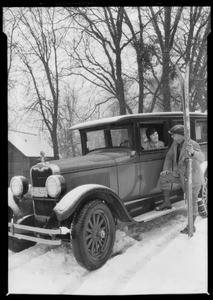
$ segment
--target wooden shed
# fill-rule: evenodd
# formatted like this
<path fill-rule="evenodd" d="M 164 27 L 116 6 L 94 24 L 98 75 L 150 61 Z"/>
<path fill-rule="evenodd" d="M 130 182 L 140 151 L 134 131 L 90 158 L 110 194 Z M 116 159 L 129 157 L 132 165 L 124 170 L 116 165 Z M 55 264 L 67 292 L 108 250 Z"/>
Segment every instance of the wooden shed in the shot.
<path fill-rule="evenodd" d="M 47 142 L 43 140 L 35 134 L 28 133 L 19 131 L 9 130 L 8 133 L 8 187 L 12 177 L 18 175 L 22 175 L 26 177 L 30 184 L 30 168 L 34 165 L 38 163 L 38 159 L 40 156 L 40 151 L 44 151 L 47 161 L 53 159 L 53 150 L 51 146 Z"/>

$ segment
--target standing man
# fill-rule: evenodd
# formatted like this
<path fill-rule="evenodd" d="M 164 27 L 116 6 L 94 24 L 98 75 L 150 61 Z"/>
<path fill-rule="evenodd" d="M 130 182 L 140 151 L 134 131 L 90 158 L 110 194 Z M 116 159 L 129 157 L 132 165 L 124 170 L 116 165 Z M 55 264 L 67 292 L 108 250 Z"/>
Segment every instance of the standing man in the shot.
<path fill-rule="evenodd" d="M 160 206 L 156 207 L 157 211 L 172 208 L 169 196 L 172 183 L 180 183 L 185 193 L 187 183 L 186 181 L 187 169 L 187 165 L 186 158 L 191 157 L 192 159 L 192 189 L 193 211 L 193 233 L 196 229 L 194 225 L 196 217 L 198 214 L 198 204 L 197 206 L 198 195 L 201 188 L 202 184 L 204 184 L 204 176 L 202 172 L 200 167 L 200 163 L 204 161 L 205 157 L 199 145 L 196 141 L 192 140 L 187 144 L 184 138 L 184 125 L 176 125 L 169 130 L 169 132 L 173 138 L 173 142 L 166 156 L 163 168 L 163 170 L 160 174 L 160 183 L 164 196 L 164 202 Z M 188 234 L 188 225 L 180 232 L 184 234 Z"/>

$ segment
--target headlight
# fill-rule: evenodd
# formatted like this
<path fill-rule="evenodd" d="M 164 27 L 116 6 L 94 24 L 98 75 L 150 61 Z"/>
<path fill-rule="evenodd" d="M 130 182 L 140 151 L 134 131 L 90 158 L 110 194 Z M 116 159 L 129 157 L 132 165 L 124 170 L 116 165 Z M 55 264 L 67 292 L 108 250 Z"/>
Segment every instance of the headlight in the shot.
<path fill-rule="evenodd" d="M 14 196 L 22 196 L 28 192 L 28 183 L 27 179 L 23 176 L 16 176 L 12 178 L 10 182 L 10 187 L 12 192 Z"/>
<path fill-rule="evenodd" d="M 60 175 L 52 175 L 48 177 L 46 181 L 46 187 L 48 195 L 53 198 L 59 197 L 62 193 L 66 191 L 66 183 L 64 177 Z"/>

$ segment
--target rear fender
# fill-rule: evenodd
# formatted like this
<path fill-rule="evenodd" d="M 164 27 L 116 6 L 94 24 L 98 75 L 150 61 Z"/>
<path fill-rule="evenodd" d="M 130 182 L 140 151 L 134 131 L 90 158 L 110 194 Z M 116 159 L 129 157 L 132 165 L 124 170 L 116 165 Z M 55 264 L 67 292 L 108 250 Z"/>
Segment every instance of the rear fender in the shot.
<path fill-rule="evenodd" d="M 114 214 L 120 221 L 129 222 L 134 222 L 134 221 L 129 214 L 118 195 L 112 190 L 108 187 L 96 184 L 84 184 L 86 185 L 79 186 L 67 193 L 53 209 L 57 217 L 58 221 L 62 221 L 65 220 L 73 214 L 76 210 L 78 208 L 83 204 L 92 199 L 99 199 L 105 201 L 108 205 L 111 210 Z"/>

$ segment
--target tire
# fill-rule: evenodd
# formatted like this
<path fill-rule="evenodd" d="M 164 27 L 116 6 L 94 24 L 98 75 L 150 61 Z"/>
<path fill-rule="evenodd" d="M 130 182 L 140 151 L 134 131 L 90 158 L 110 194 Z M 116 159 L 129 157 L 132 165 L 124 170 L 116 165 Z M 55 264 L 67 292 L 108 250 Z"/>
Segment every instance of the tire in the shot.
<path fill-rule="evenodd" d="M 72 247 L 75 258 L 79 264 L 89 270 L 94 270 L 99 268 L 104 265 L 110 256 L 114 245 L 115 237 L 115 224 L 114 219 L 110 210 L 107 205 L 99 200 L 93 200 L 82 207 L 82 208 L 74 217 L 71 228 L 71 239 Z"/>
<path fill-rule="evenodd" d="M 18 252 L 23 251 L 23 250 L 28 248 L 36 244 L 35 242 L 25 240 L 16 238 L 14 237 L 8 236 L 8 246 L 9 250 L 13 251 L 14 252 Z M 24 217 L 20 222 L 16 222 L 19 224 L 26 225 L 32 225 L 33 219 L 33 217 L 31 216 L 26 216 L 28 217 Z M 9 210 L 8 219 L 9 217 L 9 222 L 10 222 L 12 218 L 11 215 L 11 210 Z M 24 232 L 20 230 L 20 232 L 18 233 L 25 234 L 26 234 L 26 231 Z M 32 235 L 32 233 L 27 234 L 30 235 Z"/>
<path fill-rule="evenodd" d="M 198 197 L 199 197 L 198 202 L 198 211 L 200 216 L 204 217 L 204 218 L 208 216 L 207 201 L 208 203 L 208 190 L 207 177 L 205 177 L 205 182 L 202 186 Z"/>

